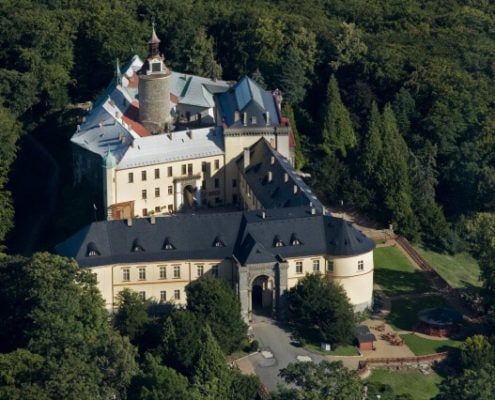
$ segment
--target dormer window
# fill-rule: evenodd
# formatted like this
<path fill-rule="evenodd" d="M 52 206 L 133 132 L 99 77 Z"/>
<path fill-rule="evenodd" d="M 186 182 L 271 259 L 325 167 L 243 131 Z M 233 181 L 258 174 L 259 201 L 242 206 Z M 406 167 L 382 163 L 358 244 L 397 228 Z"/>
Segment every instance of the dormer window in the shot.
<path fill-rule="evenodd" d="M 214 247 L 225 247 L 225 244 L 221 237 L 217 236 L 214 241 Z"/>
<path fill-rule="evenodd" d="M 141 252 L 145 251 L 144 248 L 140 242 L 139 239 L 135 239 L 132 246 L 132 252 Z"/>
<path fill-rule="evenodd" d="M 291 237 L 291 241 L 290 242 L 292 246 L 298 246 L 302 244 L 300 240 L 298 238 L 294 232 Z"/>
<path fill-rule="evenodd" d="M 163 250 L 174 250 L 175 248 L 171 241 L 169 237 L 167 237 L 164 242 L 164 243 L 162 247 Z"/>
<path fill-rule="evenodd" d="M 285 245 L 285 243 L 281 240 L 279 236 L 276 236 L 274 239 L 274 247 L 284 247 Z"/>
<path fill-rule="evenodd" d="M 100 253 L 94 242 L 90 242 L 89 244 L 88 242 L 86 256 L 89 257 L 99 256 L 100 254 Z"/>

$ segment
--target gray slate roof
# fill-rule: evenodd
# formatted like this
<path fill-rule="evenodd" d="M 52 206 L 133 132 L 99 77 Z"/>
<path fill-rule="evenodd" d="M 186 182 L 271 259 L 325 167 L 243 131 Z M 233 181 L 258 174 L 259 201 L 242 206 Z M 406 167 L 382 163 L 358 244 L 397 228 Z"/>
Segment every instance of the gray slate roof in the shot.
<path fill-rule="evenodd" d="M 323 206 L 311 189 L 296 172 L 288 160 L 273 149 L 266 139 L 262 138 L 250 147 L 250 166 L 244 171 L 245 179 L 262 205 L 267 208 L 307 206 L 312 205 L 320 214 L 323 210 Z M 241 154 L 237 161 L 238 168 L 243 168 L 245 155 Z M 294 195 L 294 185 L 297 185 L 298 191 Z M 269 171 L 272 175 L 271 183 L 268 179 Z M 283 175 L 288 174 L 288 180 L 286 183 Z M 273 156 L 275 163 L 271 164 Z"/>
<path fill-rule="evenodd" d="M 165 217 L 158 217 L 153 225 L 150 218 L 134 219 L 129 227 L 126 220 L 104 221 L 92 223 L 56 247 L 56 252 L 61 255 L 75 258 L 82 267 L 90 267 L 120 263 L 147 262 L 162 262 L 184 260 L 220 260 L 234 256 L 243 265 L 267 262 L 293 257 L 326 254 L 333 256 L 359 255 L 371 251 L 374 247 L 374 242 L 345 222 L 345 229 L 339 229 L 339 219 L 328 215 L 312 215 L 308 207 L 265 210 L 264 218 L 261 210 L 213 214 L 183 214 Z M 275 244 L 276 237 L 285 244 L 279 248 Z M 174 249 L 165 250 L 165 243 L 170 243 Z M 344 238 L 337 238 L 338 232 L 344 234 Z M 339 246 L 333 245 L 332 240 L 338 242 Z M 222 245 L 215 246 L 220 239 Z"/>

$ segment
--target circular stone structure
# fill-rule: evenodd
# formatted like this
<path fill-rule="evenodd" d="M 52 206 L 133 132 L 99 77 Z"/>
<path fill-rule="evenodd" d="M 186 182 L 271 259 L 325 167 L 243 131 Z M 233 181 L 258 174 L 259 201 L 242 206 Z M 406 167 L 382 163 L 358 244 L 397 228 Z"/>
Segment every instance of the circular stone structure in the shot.
<path fill-rule="evenodd" d="M 427 335 L 441 337 L 449 336 L 457 331 L 459 323 L 462 321 L 462 316 L 456 309 L 438 307 L 436 308 L 430 308 L 424 309 L 418 313 L 418 319 L 420 320 L 419 331 Z"/>

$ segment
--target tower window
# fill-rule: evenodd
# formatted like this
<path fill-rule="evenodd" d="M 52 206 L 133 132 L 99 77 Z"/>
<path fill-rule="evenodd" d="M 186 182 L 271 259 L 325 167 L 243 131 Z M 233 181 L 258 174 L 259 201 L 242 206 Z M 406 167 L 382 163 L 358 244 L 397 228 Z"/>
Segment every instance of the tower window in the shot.
<path fill-rule="evenodd" d="M 364 270 L 364 262 L 363 260 L 359 260 L 358 263 L 358 271 L 360 271 Z"/>
<path fill-rule="evenodd" d="M 160 72 L 162 71 L 161 62 L 159 61 L 155 61 L 151 63 L 151 71 L 154 72 Z"/>

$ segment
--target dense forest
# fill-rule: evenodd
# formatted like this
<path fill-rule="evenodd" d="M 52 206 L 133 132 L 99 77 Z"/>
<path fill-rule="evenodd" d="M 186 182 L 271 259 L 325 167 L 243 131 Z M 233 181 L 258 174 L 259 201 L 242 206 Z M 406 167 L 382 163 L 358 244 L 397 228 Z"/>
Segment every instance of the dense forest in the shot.
<path fill-rule="evenodd" d="M 55 189 L 40 184 L 39 174 L 51 175 L 64 185 L 56 189 L 60 209 L 52 214 L 55 220 L 42 245 L 32 247 L 33 252 L 67 236 L 79 210 L 81 188 L 71 187 L 69 138 L 78 120 L 70 111 L 79 103 L 97 99 L 114 74 L 117 62 L 123 64 L 135 54 L 144 57 L 153 21 L 167 65 L 175 70 L 234 81 L 247 74 L 266 89 L 282 89 L 284 114 L 290 118 L 298 146 L 297 167 L 311 175 L 312 186 L 325 203 L 356 210 L 435 250 L 457 252 L 470 240 L 481 264 L 485 288 L 495 294 L 494 253 L 495 163 L 495 4 L 486 0 L 407 1 L 363 0 L 254 1 L 210 0 L 2 0 L 0 8 L 0 244 L 30 211 L 44 205 L 37 203 L 36 192 Z M 10 374 L 0 376 L 8 390 L 0 393 L 0 398 L 50 398 L 50 392 L 76 396 L 63 384 L 73 368 L 87 369 L 92 384 L 84 398 L 125 398 L 129 387 L 176 385 L 178 399 L 189 391 L 196 396 L 221 390 L 216 375 L 238 385 L 243 379 L 223 368 L 221 354 L 240 346 L 221 350 L 208 327 L 196 330 L 195 340 L 206 344 L 180 366 L 160 362 L 175 351 L 163 338 L 173 330 L 195 326 L 195 316 L 185 313 L 163 322 L 168 329 L 151 351 L 140 346 L 140 333 L 128 333 L 130 318 L 118 329 L 107 330 L 101 310 L 90 308 L 93 284 L 65 261 L 40 254 L 31 259 L 1 257 L 0 273 L 17 279 L 0 291 L 4 298 L 32 299 L 21 311 L 15 302 L 9 303 L 26 329 L 10 343 L 4 342 L 0 365 L 16 365 Z M 44 315 L 47 306 L 56 303 L 52 288 L 64 284 L 69 299 L 77 289 L 69 285 L 75 279 L 87 283 L 70 310 L 60 310 L 60 315 L 80 314 L 82 321 L 73 321 L 74 330 L 66 330 L 67 348 L 59 350 L 50 340 L 60 323 L 55 314 Z M 26 146 L 49 155 L 54 172 L 37 166 L 36 161 L 23 155 Z M 42 265 L 53 265 L 55 272 L 48 292 L 34 270 Z M 16 253 L 19 233 L 0 252 Z M 135 349 L 120 333 L 128 337 L 140 352 L 140 373 L 134 363 Z M 143 315 L 139 327 L 153 325 L 139 309 L 131 315 Z M 193 359 L 203 363 L 193 372 L 186 365 Z M 126 365 L 117 366 L 119 354 L 127 354 Z M 16 268 L 22 268 L 34 275 L 16 276 Z M 80 346 L 82 339 L 96 338 L 93 345 Z M 133 398 L 159 398 L 150 393 L 141 393 Z M 244 382 L 247 394 L 257 382 Z M 92 208 L 82 218 L 87 223 L 92 219 Z M 6 315 L 5 329 L 16 326 Z M 28 294 L 22 283 L 36 284 Z M 217 371 L 205 367 L 206 362 L 219 367 Z M 82 317 L 90 309 L 93 321 Z M 35 324 L 42 322 L 43 329 L 36 333 Z M 42 369 L 46 379 L 34 378 Z M 95 353 L 106 359 L 92 359 Z M 31 386 L 18 386 L 28 380 Z"/>

